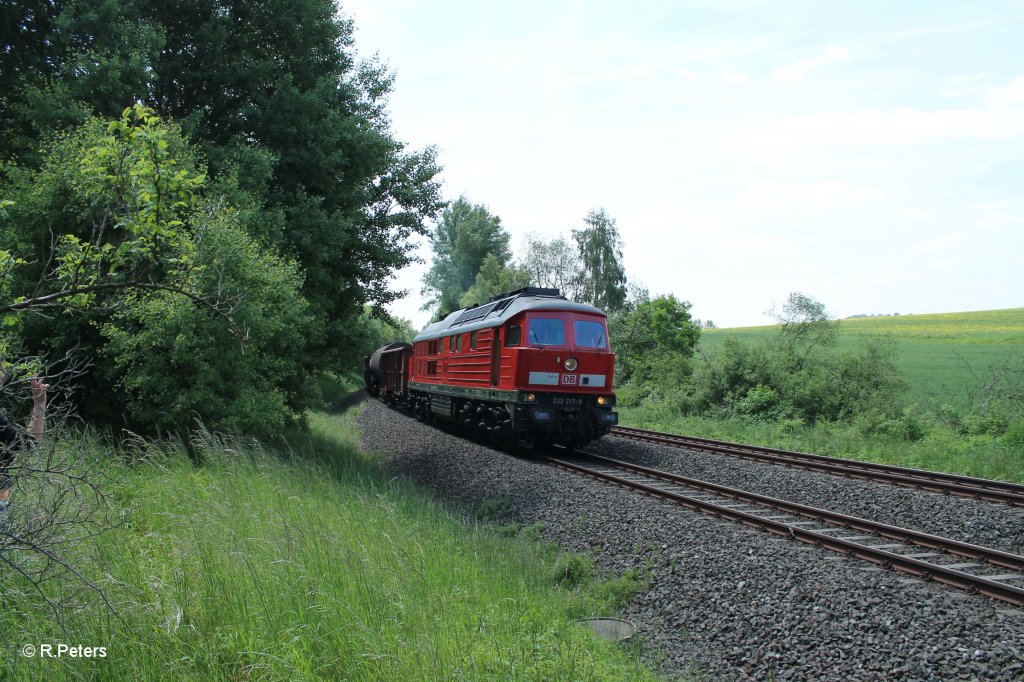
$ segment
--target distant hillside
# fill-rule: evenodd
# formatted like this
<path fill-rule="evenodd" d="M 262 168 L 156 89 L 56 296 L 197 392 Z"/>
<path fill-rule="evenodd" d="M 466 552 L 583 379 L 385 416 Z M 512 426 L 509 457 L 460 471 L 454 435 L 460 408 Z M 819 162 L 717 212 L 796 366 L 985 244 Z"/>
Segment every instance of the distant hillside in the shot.
<path fill-rule="evenodd" d="M 893 338 L 900 354 L 900 364 L 915 396 L 922 401 L 965 407 L 968 402 L 966 389 L 976 387 L 986 374 L 989 367 L 1014 354 L 1024 355 L 1024 308 L 999 310 L 933 314 L 868 317 L 841 320 L 839 349 L 852 349 L 860 337 Z M 749 342 L 774 335 L 777 325 L 762 326 L 704 330 L 701 343 L 702 349 L 713 350 L 728 336 L 734 336 Z"/>

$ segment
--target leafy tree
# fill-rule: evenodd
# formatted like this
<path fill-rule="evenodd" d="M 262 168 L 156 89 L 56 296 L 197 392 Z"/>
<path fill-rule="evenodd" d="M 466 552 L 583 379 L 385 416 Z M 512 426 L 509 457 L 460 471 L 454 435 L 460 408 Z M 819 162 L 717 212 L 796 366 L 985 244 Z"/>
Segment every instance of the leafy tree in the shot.
<path fill-rule="evenodd" d="M 609 322 L 612 346 L 616 353 L 617 382 L 624 382 L 629 380 L 662 382 L 668 380 L 670 376 L 677 380 L 689 375 L 689 360 L 694 354 L 701 332 L 700 327 L 690 316 L 691 303 L 677 300 L 674 295 L 664 295 L 651 299 L 647 298 L 637 301 L 630 310 L 613 314 Z"/>
<path fill-rule="evenodd" d="M 488 255 L 492 255 L 499 266 L 504 266 L 510 261 L 509 235 L 502 225 L 499 217 L 491 214 L 485 206 L 471 203 L 464 195 L 445 210 L 431 237 L 431 242 L 434 253 L 432 265 L 424 278 L 423 294 L 430 297 L 423 309 L 435 307 L 437 316 L 457 309 L 463 296 L 476 282 L 476 278 Z"/>
<path fill-rule="evenodd" d="M 90 113 L 111 117 L 133 101 L 148 103 L 161 117 L 178 121 L 186 137 L 205 156 L 214 184 L 223 187 L 246 213 L 241 223 L 262 243 L 295 257 L 304 272 L 303 291 L 318 326 L 310 331 L 320 363 L 339 362 L 342 349 L 352 347 L 350 320 L 358 316 L 365 302 L 380 306 L 398 295 L 389 289 L 389 273 L 410 262 L 410 235 L 426 232 L 426 222 L 441 210 L 435 150 L 408 152 L 392 133 L 385 109 L 393 78 L 377 61 L 357 63 L 353 56 L 353 22 L 341 18 L 333 0 L 259 3 L 249 0 L 169 2 L 162 0 L 79 0 L 6 5 L 12 49 L 0 52 L 0 73 L 12 76 L 0 86 L 0 156 L 33 166 L 42 160 L 35 150 L 38 140 L 80 121 Z"/>
<path fill-rule="evenodd" d="M 362 340 L 359 352 L 362 357 L 384 345 L 397 341 L 402 341 L 411 343 L 417 332 L 413 327 L 411 321 L 403 318 L 397 318 L 381 314 L 370 306 L 366 306 L 355 324 L 359 325 Z"/>
<path fill-rule="evenodd" d="M 304 329 L 309 323 L 308 304 L 300 294 L 302 278 L 296 264 L 283 261 L 260 247 L 226 215 L 206 226 L 197 243 L 197 288 L 204 296 L 225 296 L 238 302 L 231 308 L 231 325 L 191 299 L 161 291 L 133 302 L 101 326 L 101 332 L 109 341 L 102 351 L 110 358 L 119 383 L 124 407 L 134 422 L 148 429 L 187 432 L 195 427 L 197 420 L 210 429 L 242 433 L 266 440 L 279 436 L 284 426 L 301 420 L 301 410 L 315 401 L 316 393 L 306 371 Z"/>
<path fill-rule="evenodd" d="M 493 254 L 488 254 L 477 275 L 475 284 L 465 293 L 458 304 L 463 308 L 488 302 L 498 295 L 525 287 L 530 285 L 530 275 L 524 268 L 515 266 L 507 267 L 503 266 Z"/>
<path fill-rule="evenodd" d="M 311 364 L 305 345 L 310 323 L 307 303 L 300 294 L 302 276 L 296 264 L 283 261 L 272 248 L 262 248 L 238 225 L 238 213 L 206 192 L 206 175 L 177 129 L 161 122 L 152 112 L 136 104 L 115 121 L 92 120 L 47 149 L 40 170 L 9 169 L 7 219 L 0 228 L 11 250 L 1 254 L 0 288 L 6 295 L 0 307 L 5 355 L 61 355 L 76 350 L 94 364 L 78 395 L 86 416 L 105 416 L 118 422 L 125 411 L 141 429 L 189 428 L 197 415 L 210 427 L 245 430 L 264 437 L 297 415 L 315 398 L 305 388 Z"/>
<path fill-rule="evenodd" d="M 558 288 L 569 300 L 578 300 L 582 282 L 582 264 L 579 253 L 575 247 L 562 237 L 556 237 L 547 242 L 538 237 L 532 236 L 527 241 L 525 255 L 519 265 L 529 273 L 530 284 L 541 287 Z"/>
<path fill-rule="evenodd" d="M 782 345 L 800 353 L 804 358 L 818 349 L 833 346 L 838 338 L 839 328 L 839 321 L 830 317 L 824 304 L 799 292 L 792 292 L 781 308 L 773 308 L 770 314 L 780 325 L 777 341 Z"/>
<path fill-rule="evenodd" d="M 626 300 L 626 277 L 622 263 L 622 244 L 614 219 L 608 216 L 602 208 L 590 212 L 584 221 L 587 227 L 572 232 L 573 238 L 576 242 L 582 263 L 581 285 L 577 300 L 591 304 L 608 312 L 622 308 Z"/>
<path fill-rule="evenodd" d="M 14 246 L 14 251 L 0 250 L 0 289 L 5 295 L 0 307 L 0 317 L 5 327 L 16 327 L 22 312 L 92 307 L 110 292 L 163 290 L 193 298 L 194 246 L 193 233 L 210 214 L 197 213 L 197 200 L 205 179 L 174 130 L 162 124 L 150 110 L 138 105 L 125 110 L 119 120 L 107 122 L 95 119 L 51 147 L 42 170 L 33 173 L 10 167 L 8 190 L 15 199 L 3 202 L 13 216 L 2 228 L 5 243 Z"/>

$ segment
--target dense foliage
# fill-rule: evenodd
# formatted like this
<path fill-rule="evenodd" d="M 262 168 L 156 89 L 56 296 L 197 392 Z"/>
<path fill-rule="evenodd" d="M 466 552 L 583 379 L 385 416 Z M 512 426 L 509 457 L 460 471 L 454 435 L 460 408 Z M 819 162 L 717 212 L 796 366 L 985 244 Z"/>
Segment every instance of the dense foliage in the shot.
<path fill-rule="evenodd" d="M 674 385 L 687 380 L 691 374 L 691 361 L 701 334 L 700 326 L 690 317 L 691 303 L 677 300 L 674 295 L 658 296 L 652 299 L 643 291 L 637 300 L 630 302 L 626 309 L 612 314 L 609 320 L 609 330 L 612 346 L 616 353 L 616 381 L 618 385 L 631 381 L 636 385 L 649 386 L 658 383 Z"/>
<path fill-rule="evenodd" d="M 238 212 L 209 192 L 205 173 L 181 133 L 138 105 L 111 122 L 93 119 L 46 148 L 39 170 L 12 169 L 6 186 L 12 198 L 3 232 L 16 249 L 33 257 L 8 272 L 12 299 L 7 305 L 5 339 L 19 338 L 26 352 L 71 348 L 93 365 L 79 392 L 85 414 L 119 420 L 123 414 L 134 427 L 166 430 L 189 429 L 197 418 L 212 428 L 235 429 L 267 438 L 297 416 L 315 397 L 305 387 L 312 364 L 307 360 L 307 331 L 312 323 L 307 302 L 301 294 L 302 274 L 298 266 L 259 244 L 240 224 Z"/>
<path fill-rule="evenodd" d="M 626 299 L 626 284 L 627 280 L 622 262 L 622 242 L 614 220 L 602 209 L 590 211 L 584 221 L 586 227 L 578 230 L 573 230 L 572 235 L 577 245 L 581 261 L 579 294 L 577 298 L 580 302 L 588 303 L 608 312 L 613 312 L 622 308 Z"/>
<path fill-rule="evenodd" d="M 445 209 L 430 238 L 434 254 L 430 270 L 425 274 L 422 293 L 428 297 L 423 309 L 434 309 L 436 320 L 461 307 L 461 300 L 468 290 L 475 285 L 479 273 L 490 256 L 492 264 L 488 270 L 507 265 L 511 256 L 509 245 L 510 238 L 499 217 L 490 213 L 486 206 L 472 203 L 464 196 Z"/>
<path fill-rule="evenodd" d="M 237 428 L 259 423 L 264 434 L 298 414 L 314 398 L 310 378 L 323 369 L 346 371 L 360 362 L 368 336 L 364 307 L 379 311 L 399 294 L 390 287 L 391 272 L 410 261 L 411 239 L 442 209 L 434 150 L 408 151 L 392 132 L 385 109 L 393 78 L 377 61 L 357 62 L 353 53 L 353 27 L 332 0 L 274 3 L 142 0 L 4 3 L 0 55 L 0 199 L 4 213 L 0 275 L 9 322 L 0 351 L 7 361 L 27 353 L 59 357 L 71 351 L 95 365 L 77 394 L 88 416 L 118 420 L 127 411 L 136 428 L 163 428 L 228 410 L 209 424 Z M 80 314 L 25 317 L 28 311 L 71 306 Z M 136 120 L 119 118 L 134 103 Z"/>
<path fill-rule="evenodd" d="M 670 404 L 679 414 L 772 421 L 791 420 L 806 423 L 860 420 L 870 430 L 898 432 L 908 437 L 920 436 L 920 428 L 904 409 L 905 382 L 897 367 L 894 344 L 878 339 L 864 339 L 856 350 L 839 352 L 835 348 L 839 323 L 829 317 L 822 303 L 795 292 L 775 315 L 780 323 L 775 334 L 752 344 L 729 336 L 714 350 L 703 350 L 697 361 L 691 362 L 700 337 L 700 326 L 689 317 L 689 304 L 676 301 L 674 297 L 640 298 L 627 313 L 616 315 L 612 321 L 613 344 L 617 352 L 617 378 L 621 402 L 626 405 L 661 403 Z"/>

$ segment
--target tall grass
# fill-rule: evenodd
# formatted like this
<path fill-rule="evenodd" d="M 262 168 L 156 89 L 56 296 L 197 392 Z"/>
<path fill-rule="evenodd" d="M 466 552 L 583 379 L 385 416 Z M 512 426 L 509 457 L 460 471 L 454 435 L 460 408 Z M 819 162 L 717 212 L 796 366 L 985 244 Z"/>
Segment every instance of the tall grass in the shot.
<path fill-rule="evenodd" d="M 650 677 L 634 653 L 597 641 L 573 619 L 611 609 L 598 584 L 572 588 L 558 586 L 558 557 L 548 545 L 501 536 L 451 514 L 410 486 L 388 479 L 355 450 L 353 411 L 341 417 L 314 414 L 311 434 L 293 438 L 291 451 L 282 456 L 257 445 L 206 436 L 196 449 L 198 466 L 180 444 L 148 444 L 141 450 L 145 462 L 124 468 L 113 498 L 123 511 L 122 526 L 96 539 L 84 572 L 101 580 L 119 615 L 98 607 L 66 615 L 67 633 L 31 599 L 15 575 L 1 574 L 0 641 L 10 646 L 49 643 L 107 647 L 105 659 L 32 659 L 12 652 L 0 667 L 5 679 L 330 679 L 371 680 L 503 679 L 646 679 Z"/>

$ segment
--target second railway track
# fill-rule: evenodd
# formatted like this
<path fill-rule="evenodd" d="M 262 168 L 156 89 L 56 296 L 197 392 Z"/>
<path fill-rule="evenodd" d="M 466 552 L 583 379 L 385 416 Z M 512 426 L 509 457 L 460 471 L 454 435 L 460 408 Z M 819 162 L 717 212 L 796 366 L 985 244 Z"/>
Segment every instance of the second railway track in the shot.
<path fill-rule="evenodd" d="M 772 448 L 734 443 L 626 427 L 613 427 L 611 435 L 629 439 L 707 452 L 865 480 L 890 483 L 896 485 L 1020 506 L 1024 506 L 1024 485 L 1019 484 L 895 466 Z"/>
<path fill-rule="evenodd" d="M 788 537 L 971 592 L 983 594 L 1018 606 L 1024 606 L 1024 556 L 786 501 L 584 452 L 568 452 L 547 457 L 550 464 L 596 479 L 782 536 Z"/>

